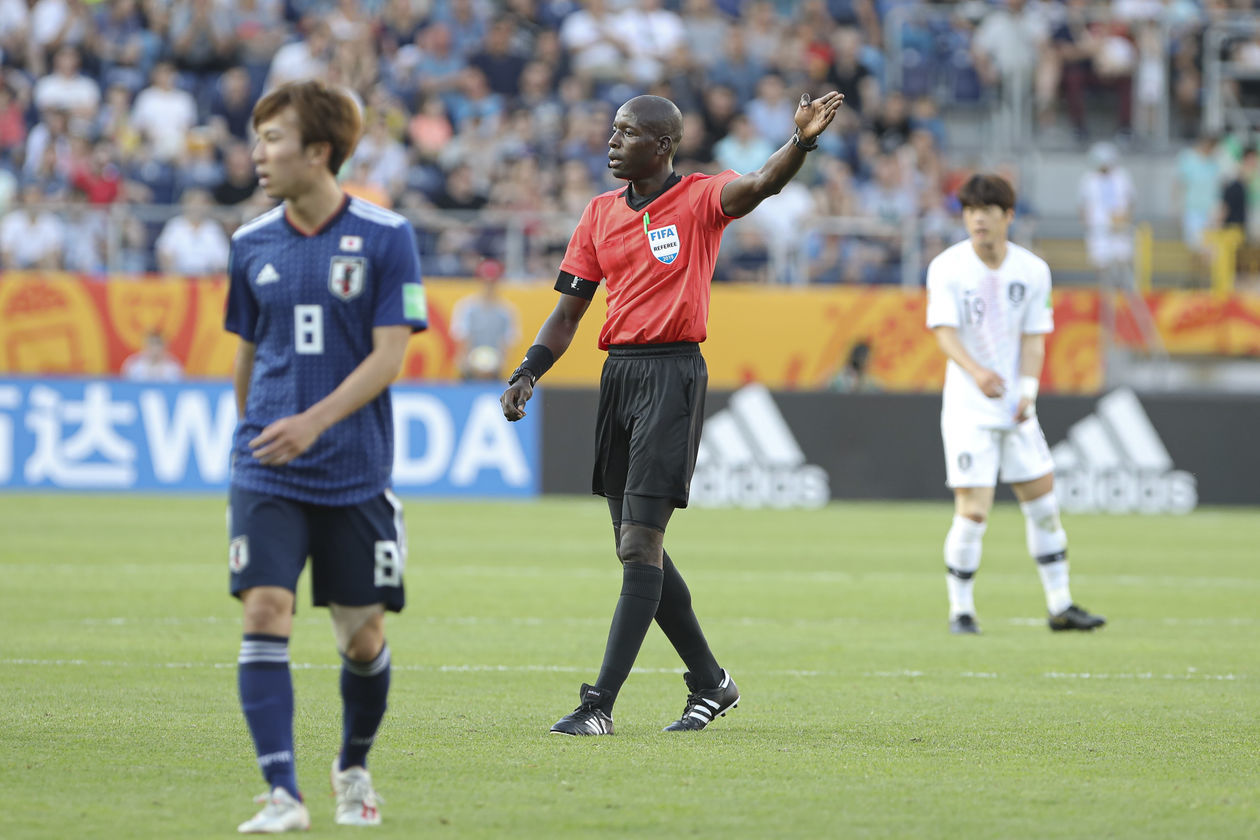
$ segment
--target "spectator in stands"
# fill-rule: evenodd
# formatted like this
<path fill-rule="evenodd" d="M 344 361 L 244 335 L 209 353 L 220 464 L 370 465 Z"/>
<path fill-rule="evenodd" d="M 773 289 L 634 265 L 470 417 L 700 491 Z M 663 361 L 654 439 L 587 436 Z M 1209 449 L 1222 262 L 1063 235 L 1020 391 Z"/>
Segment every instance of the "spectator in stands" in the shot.
<path fill-rule="evenodd" d="M 1222 191 L 1218 220 L 1221 230 L 1236 232 L 1238 249 L 1236 262 L 1239 275 L 1250 284 L 1260 275 L 1260 238 L 1256 234 L 1253 207 L 1256 197 L 1253 193 L 1257 185 L 1257 178 L 1260 172 L 1256 145 L 1248 145 L 1242 149 L 1235 177 L 1228 182 Z"/>
<path fill-rule="evenodd" d="M 229 144 L 225 153 L 222 177 L 219 183 L 214 186 L 212 194 L 215 203 L 220 206 L 231 206 L 238 205 L 250 199 L 257 189 L 258 183 L 251 157 L 250 147 L 245 142 L 234 142 Z"/>
<path fill-rule="evenodd" d="M 478 210 L 486 206 L 488 200 L 485 194 L 477 188 L 472 169 L 469 165 L 458 165 L 447 173 L 445 184 L 440 192 L 433 199 L 434 207 L 445 210 L 468 211 Z"/>
<path fill-rule="evenodd" d="M 131 123 L 151 149 L 154 159 L 166 163 L 174 162 L 182 156 L 186 147 L 186 134 L 198 121 L 197 105 L 192 95 L 176 86 L 176 70 L 171 63 L 164 61 L 155 65 L 151 78 L 152 84 L 137 96 L 131 114 Z"/>
<path fill-rule="evenodd" d="M 218 157 L 211 130 L 204 127 L 196 127 L 188 131 L 186 138 L 186 150 L 179 163 L 176 173 L 175 191 L 178 195 L 189 189 L 213 190 L 224 180 L 224 168 Z"/>
<path fill-rule="evenodd" d="M 485 38 L 487 27 L 487 22 L 481 11 L 480 4 L 476 4 L 471 0 L 445 0 L 447 2 L 436 4 L 433 13 L 434 20 L 444 23 L 450 32 L 454 51 L 465 61 L 474 53 Z"/>
<path fill-rule="evenodd" d="M 615 27 L 622 34 L 629 58 L 625 71 L 633 82 L 645 88 L 662 81 L 674 66 L 682 65 L 686 60 L 682 55 L 686 41 L 686 31 L 681 18 L 673 11 L 663 8 L 661 0 L 630 0 L 616 17 Z"/>
<path fill-rule="evenodd" d="M 18 162 L 26 144 L 27 130 L 25 119 L 25 104 L 15 88 L 5 78 L 0 84 L 0 164 Z"/>
<path fill-rule="evenodd" d="M 60 268 L 65 235 L 64 222 L 47 205 L 47 199 L 38 183 L 29 183 L 22 189 L 15 207 L 0 220 L 0 267 L 9 270 L 34 269 L 54 270 Z"/>
<path fill-rule="evenodd" d="M 738 101 L 747 102 L 756 96 L 757 86 L 765 71 L 765 65 L 747 49 L 747 37 L 744 29 L 732 27 L 723 45 L 722 59 L 706 74 L 707 82 L 725 86 L 733 90 Z"/>
<path fill-rule="evenodd" d="M 520 90 L 521 77 L 528 59 L 516 51 L 514 41 L 516 26 L 512 17 L 500 16 L 491 25 L 481 49 L 471 56 L 467 64 L 482 71 L 490 89 L 493 93 L 509 99 L 516 97 Z"/>
<path fill-rule="evenodd" d="M 125 162 L 134 156 L 143 141 L 140 133 L 131 121 L 132 105 L 131 95 L 126 86 L 120 84 L 111 86 L 106 90 L 104 104 L 99 110 L 93 132 L 95 136 L 108 140 L 113 144 L 119 162 Z"/>
<path fill-rule="evenodd" d="M 353 167 L 365 166 L 364 181 L 385 192 L 389 199 L 385 206 L 391 206 L 401 195 L 406 185 L 408 169 L 408 158 L 406 150 L 398 138 L 390 131 L 388 111 L 376 110 L 370 117 L 366 132 L 358 144 L 351 160 Z"/>
<path fill-rule="evenodd" d="M 1195 255 L 1199 273 L 1205 277 L 1210 256 L 1203 235 L 1212 222 L 1218 206 L 1221 169 L 1217 154 L 1218 138 L 1212 134 L 1203 134 L 1193 147 L 1182 150 L 1178 155 L 1174 193 L 1175 197 L 1174 205 L 1178 207 L 1181 217 L 1183 239 Z"/>
<path fill-rule="evenodd" d="M 390 66 L 391 86 L 405 99 L 409 99 L 417 93 L 424 95 L 441 95 L 449 110 L 453 94 L 459 83 L 465 60 L 455 51 L 449 28 L 445 24 L 435 22 L 417 32 L 414 43 L 400 48 Z"/>
<path fill-rule="evenodd" d="M 47 58 L 64 45 L 81 46 L 92 36 L 93 24 L 88 6 L 83 0 L 37 0 L 30 9 L 29 30 L 28 70 L 37 78 L 47 73 Z"/>
<path fill-rule="evenodd" d="M 746 104 L 744 110 L 759 136 L 773 143 L 780 138 L 791 134 L 794 130 L 793 116 L 795 112 L 795 104 L 787 92 L 782 78 L 777 73 L 768 73 L 759 79 L 756 86 L 757 96 Z"/>
<path fill-rule="evenodd" d="M 318 78 L 325 75 L 331 55 L 332 39 L 328 24 L 320 20 L 308 19 L 305 23 L 305 36 L 279 48 L 272 58 L 263 91 L 268 91 L 287 82 Z"/>
<path fill-rule="evenodd" d="M 119 84 L 133 94 L 142 89 L 149 75 L 149 63 L 160 44 L 156 34 L 146 29 L 136 0 L 113 0 L 107 3 L 101 3 L 95 19 L 95 36 L 91 42 L 91 48 L 99 65 L 98 78 L 103 89 Z"/>
<path fill-rule="evenodd" d="M 773 143 L 759 134 L 746 113 L 739 113 L 732 119 L 729 133 L 714 145 L 714 156 L 722 169 L 730 169 L 742 174 L 755 171 L 777 148 Z"/>
<path fill-rule="evenodd" d="M 692 67 L 696 69 L 707 70 L 717 65 L 721 59 L 723 46 L 731 26 L 730 20 L 721 13 L 712 0 L 683 0 L 683 24 L 686 36 L 688 58 Z M 756 55 L 762 45 L 750 40 Z M 777 41 L 771 48 L 771 52 L 777 53 L 778 46 Z M 762 59 L 769 65 L 769 59 Z"/>
<path fill-rule="evenodd" d="M 39 79 L 34 86 L 34 105 L 41 111 L 56 109 L 67 112 L 72 122 L 86 127 L 94 121 L 101 97 L 100 88 L 93 79 L 80 73 L 81 59 L 78 47 L 67 45 L 59 48 L 55 53 L 53 63 L 54 72 Z"/>
<path fill-rule="evenodd" d="M 42 113 L 40 121 L 32 128 L 27 137 L 22 170 L 23 176 L 29 179 L 37 177 L 36 173 L 43 167 L 45 177 L 55 174 L 60 177 L 68 175 L 70 166 L 71 146 L 69 131 L 69 114 L 62 109 L 52 108 Z M 52 154 L 53 172 L 48 171 L 47 160 L 49 154 Z"/>
<path fill-rule="evenodd" d="M 210 97 L 207 123 L 213 131 L 216 145 L 224 148 L 231 140 L 248 141 L 251 135 L 251 114 L 255 100 L 248 71 L 243 67 L 237 66 L 226 70 L 214 85 Z"/>
<path fill-rule="evenodd" d="M 1094 167 L 1081 178 L 1078 196 L 1079 206 L 1086 233 L 1086 244 L 1089 260 L 1098 273 L 1100 281 L 1107 281 L 1114 285 L 1129 280 L 1127 273 L 1133 259 L 1133 233 L 1131 225 L 1135 198 L 1134 187 L 1128 172 L 1119 164 L 1119 151 L 1112 143 L 1096 143 L 1090 150 L 1090 160 Z M 1127 272 L 1122 277 L 1115 272 Z"/>
<path fill-rule="evenodd" d="M 1246 233 L 1250 228 L 1248 221 L 1252 198 L 1251 194 L 1257 175 L 1257 149 L 1255 145 L 1248 145 L 1242 149 L 1235 176 L 1225 184 L 1222 192 L 1218 223 L 1223 228 L 1236 228 Z"/>
<path fill-rule="evenodd" d="M 84 274 L 97 275 L 105 271 L 107 221 L 103 211 L 88 204 L 88 196 L 76 189 L 70 189 L 66 201 L 60 212 L 64 226 L 64 242 L 62 266 L 65 270 Z"/>
<path fill-rule="evenodd" d="M 286 41 L 286 29 L 283 19 L 284 3 L 273 0 L 235 0 L 229 5 L 234 42 L 237 46 L 236 60 L 249 76 L 251 93 L 256 94 L 260 92 L 273 58 Z"/>
<path fill-rule="evenodd" d="M 582 0 L 582 8 L 565 18 L 560 30 L 560 42 L 572 56 L 574 72 L 591 80 L 598 85 L 607 85 L 621 80 L 625 62 L 630 53 L 630 47 L 624 33 L 618 29 L 617 17 L 609 10 L 606 0 Z"/>
<path fill-rule="evenodd" d="M 861 58 L 862 34 L 855 28 L 846 27 L 836 30 L 832 37 L 833 53 L 828 82 L 846 96 L 846 107 L 850 107 L 860 115 L 868 116 L 864 104 L 864 96 L 869 98 L 872 92 L 872 87 L 879 84 Z"/>
<path fill-rule="evenodd" d="M 76 162 L 70 176 L 70 184 L 74 189 L 82 194 L 90 205 L 109 205 L 120 199 L 123 186 L 122 172 L 116 162 L 113 145 L 109 140 L 100 140 L 91 146 L 90 153 Z"/>
<path fill-rule="evenodd" d="M 1039 73 L 1049 72 L 1045 64 L 1044 47 L 1049 37 L 1048 23 L 1037 8 L 1028 6 L 1024 0 L 1006 0 L 986 13 L 972 38 L 971 53 L 976 69 L 983 83 L 997 92 L 1007 136 L 1001 139 L 1008 141 L 1014 138 L 1008 133 L 1018 126 L 1023 117 L 1025 103 L 1030 102 L 1034 89 L 1034 80 Z"/>
<path fill-rule="evenodd" d="M 153 250 L 149 242 L 149 235 L 144 224 L 139 218 L 132 216 L 122 220 L 120 249 L 116 264 L 110 267 L 127 274 L 143 274 L 154 271 Z"/>
<path fill-rule="evenodd" d="M 182 213 L 170 219 L 165 225 L 155 244 L 159 269 L 167 273 L 197 276 L 222 273 L 227 269 L 229 242 L 220 223 L 207 215 L 212 202 L 209 193 L 200 189 L 190 189 L 185 192 L 181 200 Z"/>
<path fill-rule="evenodd" d="M 183 369 L 178 359 L 168 351 L 163 335 L 156 328 L 147 334 L 143 347 L 137 352 L 129 356 L 123 361 L 120 371 L 122 377 L 128 380 L 146 382 L 177 382 L 183 378 Z"/>
<path fill-rule="evenodd" d="M 172 6 L 167 36 L 170 53 L 178 69 L 193 85 L 198 101 L 208 101 L 212 85 L 234 55 L 237 46 L 230 6 L 211 0 L 177 0 Z"/>
<path fill-rule="evenodd" d="M 26 0 L 0 0 L 0 61 L 8 65 L 25 65 L 28 45 L 29 11 Z"/>

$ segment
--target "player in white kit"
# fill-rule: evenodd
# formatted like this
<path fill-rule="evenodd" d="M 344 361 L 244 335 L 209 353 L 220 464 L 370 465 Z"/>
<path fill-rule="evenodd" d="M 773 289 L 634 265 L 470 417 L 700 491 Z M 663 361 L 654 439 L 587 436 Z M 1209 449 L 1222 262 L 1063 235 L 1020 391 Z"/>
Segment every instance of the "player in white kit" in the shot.
<path fill-rule="evenodd" d="M 1050 271 L 1044 260 L 1006 239 L 1014 214 L 1015 194 L 1009 183 L 997 175 L 972 175 L 958 194 L 969 239 L 944 250 L 929 264 L 927 321 L 948 361 L 943 395 L 941 420 L 948 484 L 955 493 L 955 515 L 944 548 L 950 609 L 950 630 L 955 633 L 979 633 L 973 595 L 974 576 L 979 567 L 983 537 L 998 478 L 1011 485 L 1026 519 L 1027 547 L 1036 562 L 1044 588 L 1051 630 L 1093 630 L 1106 620 L 1074 604 L 1070 595 L 1066 537 L 1053 488 L 1053 461 L 1034 410 L 1045 350 L 1045 335 L 1053 330 Z"/>

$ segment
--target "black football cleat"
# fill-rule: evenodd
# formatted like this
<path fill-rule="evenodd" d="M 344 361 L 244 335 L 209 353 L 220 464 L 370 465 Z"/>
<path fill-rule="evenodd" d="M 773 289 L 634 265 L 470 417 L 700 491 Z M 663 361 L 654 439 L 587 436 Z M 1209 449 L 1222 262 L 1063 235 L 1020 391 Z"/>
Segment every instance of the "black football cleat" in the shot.
<path fill-rule="evenodd" d="M 949 629 L 952 634 L 964 635 L 966 634 L 979 635 L 981 631 L 979 626 L 972 614 L 963 613 L 951 618 L 949 624 Z"/>
<path fill-rule="evenodd" d="M 1106 624 L 1105 617 L 1089 613 L 1087 610 L 1073 603 L 1061 613 L 1050 615 L 1048 619 L 1048 626 L 1053 631 L 1068 631 L 1072 630 L 1091 631 Z"/>
<path fill-rule="evenodd" d="M 667 732 L 696 731 L 704 729 L 715 717 L 724 716 L 727 711 L 738 706 L 740 695 L 737 687 L 727 671 L 723 669 L 721 682 L 716 688 L 702 689 L 697 688 L 690 672 L 683 675 L 690 692 L 682 716 L 663 730 Z"/>
<path fill-rule="evenodd" d="M 581 705 L 571 713 L 558 720 L 550 729 L 550 733 L 574 736 L 611 735 L 614 731 L 612 718 L 600 706 L 610 698 L 610 693 L 588 684 L 583 684 L 580 691 Z"/>

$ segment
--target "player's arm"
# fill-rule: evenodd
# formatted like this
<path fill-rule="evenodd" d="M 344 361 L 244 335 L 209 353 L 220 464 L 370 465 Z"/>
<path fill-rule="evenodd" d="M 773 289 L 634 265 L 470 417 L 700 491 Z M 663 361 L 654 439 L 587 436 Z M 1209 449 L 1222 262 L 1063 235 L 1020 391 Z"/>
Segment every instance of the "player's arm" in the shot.
<path fill-rule="evenodd" d="M 505 417 L 512 422 L 526 416 L 525 405 L 532 396 L 535 382 L 567 350 L 590 303 L 590 298 L 569 294 L 561 294 L 556 306 L 541 327 L 523 362 L 512 375 L 508 387 L 501 397 L 501 404 Z"/>
<path fill-rule="evenodd" d="M 998 373 L 979 364 L 967 351 L 958 335 L 957 329 L 952 326 L 937 326 L 933 329 L 938 345 L 948 358 L 956 363 L 973 378 L 980 389 L 988 398 L 1001 398 L 1005 392 L 1005 385 L 1002 378 Z"/>
<path fill-rule="evenodd" d="M 398 376 L 412 330 L 410 324 L 374 327 L 372 331 L 373 349 L 355 369 L 328 395 L 299 414 L 282 418 L 270 424 L 249 444 L 255 457 L 264 464 L 278 466 L 290 462 L 308 449 L 324 431 L 376 398 Z"/>
<path fill-rule="evenodd" d="M 755 209 L 765 198 L 779 193 L 796 174 L 804 163 L 806 153 L 816 147 L 816 139 L 831 122 L 844 99 L 844 95 L 832 90 L 819 99 L 811 101 L 809 94 L 803 94 L 794 117 L 797 128 L 796 135 L 775 152 L 760 169 L 743 175 L 724 185 L 721 194 L 722 211 L 729 217 L 741 217 Z"/>
<path fill-rule="evenodd" d="M 234 363 L 233 380 L 237 409 L 237 418 L 244 418 L 255 356 L 256 345 L 252 342 L 241 339 L 239 343 Z"/>
<path fill-rule="evenodd" d="M 1045 333 L 1024 333 L 1021 338 L 1020 361 L 1019 369 L 1020 377 L 1020 398 L 1016 413 L 1016 419 L 1021 422 L 1036 414 L 1035 406 L 1045 355 Z"/>

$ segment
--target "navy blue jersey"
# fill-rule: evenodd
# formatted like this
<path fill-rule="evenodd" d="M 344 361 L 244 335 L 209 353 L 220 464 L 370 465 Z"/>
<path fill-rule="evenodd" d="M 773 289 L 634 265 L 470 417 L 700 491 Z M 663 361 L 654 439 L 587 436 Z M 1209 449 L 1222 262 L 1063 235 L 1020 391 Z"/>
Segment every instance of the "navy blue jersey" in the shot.
<path fill-rule="evenodd" d="M 238 423 L 233 444 L 231 483 L 238 487 L 323 505 L 350 505 L 378 495 L 389 485 L 393 456 L 392 409 L 388 390 L 325 431 L 305 453 L 284 466 L 266 466 L 255 460 L 247 443 L 275 420 L 300 413 L 330 394 L 373 350 L 372 331 L 376 326 L 409 325 L 415 332 L 427 328 L 427 311 L 413 229 L 404 217 L 353 197 L 347 199 L 340 210 L 318 231 L 308 236 L 291 225 L 281 205 L 239 228 L 232 238 L 229 266 L 230 283 L 225 323 L 226 329 L 257 345 L 245 413 Z"/>

